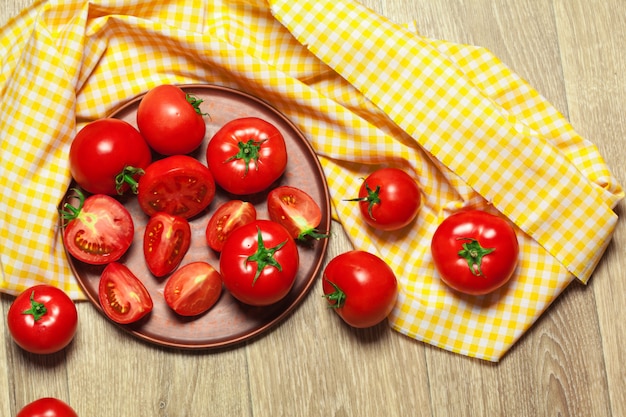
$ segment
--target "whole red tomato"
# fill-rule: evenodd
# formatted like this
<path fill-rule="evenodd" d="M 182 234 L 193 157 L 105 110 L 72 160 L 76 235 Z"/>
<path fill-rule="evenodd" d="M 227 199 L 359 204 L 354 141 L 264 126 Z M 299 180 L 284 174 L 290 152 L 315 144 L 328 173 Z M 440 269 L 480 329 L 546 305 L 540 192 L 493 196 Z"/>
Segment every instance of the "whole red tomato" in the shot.
<path fill-rule="evenodd" d="M 180 87 L 172 85 L 161 85 L 151 89 L 142 99 L 138 107 L 136 117 L 138 128 L 151 148 L 162 155 L 187 154 L 198 148 L 204 139 L 206 127 L 199 105 L 204 101 L 184 92 Z"/>
<path fill-rule="evenodd" d="M 164 289 L 164 297 L 167 304 L 171 308 L 178 314 L 184 316 L 196 316 L 209 310 L 218 300 L 222 291 L 222 281 L 220 273 L 213 268 L 210 264 L 203 262 L 192 262 L 181 267 L 170 277 L 169 277 Z"/>
<path fill-rule="evenodd" d="M 85 190 L 91 193 L 113 195 L 122 194 L 130 187 L 135 193 L 138 178 L 152 160 L 151 150 L 139 131 L 127 122 L 111 118 L 106 118 L 91 122 L 78 132 L 71 145 L 69 155 L 69 162 L 71 174 L 77 183 Z"/>
<path fill-rule="evenodd" d="M 280 224 L 286 228 L 294 239 L 304 240 L 309 236 L 316 239 L 327 238 L 328 234 L 321 233 L 316 229 L 319 225 L 322 217 L 321 209 L 311 196 L 302 190 L 291 186 L 280 186 L 269 192 L 267 200 L 268 210 L 270 219 Z"/>
<path fill-rule="evenodd" d="M 284 173 L 287 163 L 287 150 L 283 136 L 275 126 L 264 120 L 253 117 L 246 117 L 233 120 L 224 125 L 209 141 L 206 155 L 208 165 L 218 185 L 228 192 L 237 195 L 253 194 L 265 190 Z"/>
<path fill-rule="evenodd" d="M 77 413 L 67 404 L 59 399 L 48 397 L 43 397 L 28 404 L 21 409 L 15 417 L 78 417 Z"/>
<path fill-rule="evenodd" d="M 148 268 L 155 276 L 160 277 L 164 276 L 176 269 L 189 249 L 191 241 L 191 228 L 188 221 L 182 217 L 162 212 L 158 212 L 150 218 L 144 232 L 143 247 L 144 257 L 146 261 Z"/>
<path fill-rule="evenodd" d="M 99 283 L 99 302 L 105 314 L 112 320 L 121 324 L 128 324 L 137 321 L 145 316 L 153 310 L 153 302 L 149 293 L 144 285 L 137 276 L 133 274 L 128 267 L 120 263 L 114 262 L 107 265 L 103 271 Z"/>
<path fill-rule="evenodd" d="M 479 210 L 469 210 L 456 213 L 448 217 L 439 225 L 432 238 L 431 249 L 434 263 L 443 281 L 455 290 L 472 295 L 481 295 L 491 292 L 504 285 L 512 276 L 517 266 L 519 250 L 518 241 L 514 230 L 510 223 L 501 217 Z"/>
<path fill-rule="evenodd" d="M 358 201 L 360 211 L 365 221 L 371 226 L 377 229 L 387 231 L 396 230 L 406 226 L 416 217 L 421 205 L 421 196 L 419 188 L 415 180 L 405 172 L 396 168 L 381 168 L 367 177 L 362 184 L 359 191 L 359 197 L 347 201 Z"/>
<path fill-rule="evenodd" d="M 58 352 L 67 346 L 72 340 L 76 332 L 78 321 L 77 311 L 74 303 L 64 291 L 50 285 L 42 284 L 31 287 L 20 294 L 13 302 L 8 313 L 7 320 L 9 331 L 16 344 L 25 350 L 37 354 L 48 354 Z"/>
<path fill-rule="evenodd" d="M 213 176 L 207 167 L 194 158 L 186 155 L 173 155 L 154 162 L 146 168 L 144 175 L 139 179 L 138 202 L 141 208 L 150 217 L 158 212 L 164 212 L 189 219 L 203 211 L 212 201 L 215 195 L 215 184 Z"/>
<path fill-rule="evenodd" d="M 235 229 L 224 245 L 220 259 L 220 268 L 224 285 L 229 292 L 238 300 L 249 305 L 262 306 L 273 304 L 285 297 L 291 289 L 295 281 L 299 265 L 299 255 L 297 246 L 287 230 L 279 224 L 269 220 L 257 220 Z"/>
<path fill-rule="evenodd" d="M 381 258 L 364 251 L 354 250 L 339 255 L 332 259 L 324 269 L 322 281 L 323 291 L 330 305 L 343 320 L 352 327 L 361 328 L 371 327 L 383 321 L 390 313 L 396 303 L 398 292 L 397 280 L 391 268 Z"/>
<path fill-rule="evenodd" d="M 134 232 L 134 225 L 132 217 L 128 211 L 120 202 L 109 196 L 100 194 L 89 196 L 86 200 L 81 190 L 75 189 L 76 197 L 79 201 L 79 206 L 75 207 L 66 202 L 61 214 L 66 223 L 63 234 L 64 245 L 69 253 L 77 259 L 83 262 L 94 265 L 101 265 L 118 260 L 129 248 L 132 243 Z"/>
<path fill-rule="evenodd" d="M 251 203 L 240 200 L 229 200 L 218 207 L 207 224 L 206 231 L 206 236 L 207 244 L 214 250 L 218 252 L 222 251 L 225 242 L 232 232 L 237 228 L 256 220 L 256 209 Z"/>

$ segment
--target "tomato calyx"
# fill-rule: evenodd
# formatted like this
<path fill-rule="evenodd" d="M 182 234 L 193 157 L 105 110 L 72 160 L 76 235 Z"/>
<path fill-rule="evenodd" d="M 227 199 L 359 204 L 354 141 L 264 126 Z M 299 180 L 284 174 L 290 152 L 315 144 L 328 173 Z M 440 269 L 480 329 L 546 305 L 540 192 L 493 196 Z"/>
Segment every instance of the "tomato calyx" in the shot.
<path fill-rule="evenodd" d="M 61 217 L 66 221 L 70 221 L 76 219 L 79 215 L 83 208 L 85 201 L 85 196 L 80 189 L 76 188 L 70 189 L 76 194 L 73 196 L 79 200 L 79 205 L 80 206 L 76 207 L 66 202 L 60 212 Z"/>
<path fill-rule="evenodd" d="M 116 175 L 115 180 L 115 188 L 118 195 L 123 195 L 123 188 L 125 184 L 128 184 L 133 193 L 136 194 L 138 193 L 138 181 L 134 177 L 138 175 L 143 175 L 144 171 L 143 169 L 130 166 L 125 166 L 121 173 Z"/>
<path fill-rule="evenodd" d="M 204 100 L 197 97 L 188 93 L 186 93 L 185 97 L 187 102 L 192 105 L 192 106 L 194 110 L 198 115 L 203 116 L 208 115 L 208 113 L 203 113 L 200 108 L 200 105 Z"/>
<path fill-rule="evenodd" d="M 282 267 L 278 261 L 274 258 L 274 254 L 284 246 L 287 242 L 287 240 L 271 248 L 266 248 L 263 241 L 261 229 L 257 226 L 258 236 L 257 251 L 246 259 L 246 263 L 251 262 L 257 262 L 257 270 L 252 282 L 253 286 L 266 266 L 272 266 L 276 268 L 280 271 L 282 271 Z"/>
<path fill-rule="evenodd" d="M 43 316 L 47 314 L 47 310 L 46 306 L 42 303 L 38 302 L 34 300 L 34 291 L 31 292 L 30 301 L 31 305 L 30 309 L 22 311 L 22 314 L 27 315 L 32 315 L 35 322 L 36 321 L 40 320 Z"/>
<path fill-rule="evenodd" d="M 335 283 L 327 279 L 325 280 L 333 287 L 335 291 L 331 293 L 326 294 L 322 295 L 329 301 L 328 307 L 337 309 L 343 307 L 344 303 L 345 305 L 346 296 L 345 292 L 338 287 Z"/>
<path fill-rule="evenodd" d="M 462 245 L 463 249 L 458 252 L 458 255 L 466 260 L 471 273 L 475 276 L 484 276 L 481 267 L 483 257 L 493 252 L 496 248 L 483 248 L 477 239 L 462 237 L 456 239 L 469 241 Z"/>
<path fill-rule="evenodd" d="M 370 218 L 375 221 L 376 220 L 373 215 L 372 211 L 374 206 L 381 203 L 380 194 L 380 189 L 381 189 L 380 185 L 377 185 L 375 190 L 372 190 L 366 182 L 365 185 L 367 193 L 367 196 L 363 197 L 350 199 L 346 200 L 347 201 L 359 202 L 363 201 L 368 203 L 368 213 Z"/>
<path fill-rule="evenodd" d="M 254 139 L 250 139 L 246 142 L 240 141 L 238 143 L 239 152 L 229 158 L 224 162 L 230 162 L 237 159 L 243 159 L 245 163 L 245 169 L 244 176 L 248 174 L 249 169 L 249 165 L 251 161 L 258 162 L 259 156 L 260 146 L 267 140 L 255 141 Z"/>

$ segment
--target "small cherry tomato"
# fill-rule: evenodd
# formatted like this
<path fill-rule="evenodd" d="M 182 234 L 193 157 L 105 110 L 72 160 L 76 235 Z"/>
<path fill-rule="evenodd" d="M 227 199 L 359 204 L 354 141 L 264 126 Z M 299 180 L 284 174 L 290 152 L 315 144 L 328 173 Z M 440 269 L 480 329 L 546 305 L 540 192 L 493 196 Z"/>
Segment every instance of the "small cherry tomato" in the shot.
<path fill-rule="evenodd" d="M 77 413 L 66 403 L 58 399 L 50 397 L 43 397 L 28 404 L 21 409 L 15 417 L 78 417 Z"/>
<path fill-rule="evenodd" d="M 329 304 L 340 317 L 349 325 L 356 328 L 364 328 L 373 326 L 383 321 L 390 313 L 396 303 L 398 292 L 397 281 L 392 269 L 381 258 L 364 251 L 354 250 L 339 255 L 332 259 L 324 270 L 322 279 L 323 291 Z"/>
<path fill-rule="evenodd" d="M 268 211 L 270 219 L 280 224 L 286 228 L 294 239 L 304 240 L 309 236 L 316 239 L 327 238 L 328 234 L 321 233 L 316 229 L 319 225 L 322 217 L 320 206 L 307 193 L 300 189 L 289 186 L 280 186 L 270 191 L 267 199 Z"/>
<path fill-rule="evenodd" d="M 124 264 L 114 262 L 107 265 L 102 273 L 99 284 L 99 300 L 105 314 L 112 320 L 121 324 L 128 324 L 137 321 L 145 316 L 153 310 L 153 303 L 152 298 L 143 284 Z"/>
<path fill-rule="evenodd" d="M 204 101 L 184 92 L 180 87 L 172 85 L 161 85 L 151 89 L 142 99 L 138 107 L 136 117 L 139 130 L 151 148 L 162 155 L 187 154 L 198 148 L 204 139 L 206 127 L 199 105 Z"/>
<path fill-rule="evenodd" d="M 206 228 L 206 237 L 207 243 L 214 251 L 221 252 L 224 244 L 230 234 L 237 228 L 256 220 L 256 209 L 251 203 L 239 200 L 231 200 L 220 205 L 211 217 Z"/>
<path fill-rule="evenodd" d="M 178 314 L 184 316 L 195 316 L 209 310 L 218 300 L 222 291 L 222 281 L 220 273 L 215 270 L 210 264 L 203 262 L 193 262 L 179 268 L 168 280 L 164 289 L 164 296 L 167 304 L 171 308 Z"/>
<path fill-rule="evenodd" d="M 253 117 L 247 117 L 233 120 L 227 123 L 210 139 L 206 154 L 208 166 L 213 174 L 218 185 L 228 192 L 237 195 L 243 195 L 257 193 L 265 190 L 283 174 L 287 165 L 287 150 L 283 136 L 275 126 L 264 120 Z"/>
<path fill-rule="evenodd" d="M 374 228 L 385 231 L 397 230 L 411 223 L 419 211 L 421 203 L 421 196 L 419 188 L 414 179 L 405 172 L 396 168 L 382 168 L 369 175 L 362 184 L 359 191 L 359 197 L 347 201 L 358 201 L 360 211 L 365 221 Z"/>
<path fill-rule="evenodd" d="M 149 219 L 144 232 L 143 247 L 144 257 L 146 261 L 148 268 L 155 276 L 160 277 L 164 276 L 176 269 L 189 249 L 191 241 L 191 228 L 188 221 L 182 217 L 162 212 L 158 212 Z"/>
<path fill-rule="evenodd" d="M 76 197 L 79 201 L 79 206 L 75 207 L 66 202 L 60 214 L 66 222 L 64 227 L 63 238 L 64 244 L 69 253 L 77 259 L 83 262 L 94 265 L 100 265 L 115 261 L 124 255 L 132 243 L 134 232 L 134 225 L 132 217 L 128 211 L 120 202 L 109 196 L 101 194 L 89 196 L 86 200 L 81 190 L 75 189 Z"/>
<path fill-rule="evenodd" d="M 73 340 L 78 324 L 78 314 L 74 303 L 64 291 L 51 285 L 41 284 L 29 288 L 18 295 L 10 307 L 7 317 L 8 330 L 16 344 L 26 351 L 37 354 L 48 354 L 57 352 L 63 349 Z"/>
<path fill-rule="evenodd" d="M 136 186 L 138 178 L 152 161 L 152 155 L 148 145 L 138 130 L 125 121 L 111 118 L 105 118 L 89 123 L 78 132 L 71 145 L 69 155 L 69 162 L 71 174 L 81 188 L 93 194 L 102 194 L 113 195 L 122 194 L 130 187 L 136 194 Z"/>
<path fill-rule="evenodd" d="M 276 303 L 287 295 L 294 284 L 299 265 L 299 255 L 297 246 L 287 230 L 279 224 L 269 220 L 257 220 L 235 229 L 224 245 L 220 259 L 220 269 L 225 287 L 235 298 L 244 303 L 256 306 L 263 306 Z"/>
<path fill-rule="evenodd" d="M 158 212 L 164 212 L 189 219 L 206 209 L 215 196 L 215 182 L 209 169 L 204 165 L 194 158 L 186 155 L 174 155 L 154 162 L 146 168 L 144 175 L 140 178 L 138 190 L 138 202 L 141 208 L 150 217 Z"/>
<path fill-rule="evenodd" d="M 467 294 L 480 295 L 491 292 L 504 285 L 512 276 L 517 266 L 519 250 L 518 241 L 514 230 L 508 221 L 498 216 L 479 210 L 469 210 L 456 213 L 445 219 L 437 228 L 432 238 L 431 249 L 434 263 L 443 281 L 453 289 Z"/>

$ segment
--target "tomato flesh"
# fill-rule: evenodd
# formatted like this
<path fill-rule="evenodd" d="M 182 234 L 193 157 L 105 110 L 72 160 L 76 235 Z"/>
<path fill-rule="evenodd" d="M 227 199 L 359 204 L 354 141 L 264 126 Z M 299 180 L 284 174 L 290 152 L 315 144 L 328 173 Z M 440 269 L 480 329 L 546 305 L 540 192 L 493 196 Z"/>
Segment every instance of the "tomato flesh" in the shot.
<path fill-rule="evenodd" d="M 155 276 L 160 277 L 164 276 L 172 272 L 181 262 L 190 247 L 191 239 L 191 228 L 188 221 L 182 217 L 162 212 L 159 212 L 152 216 L 149 220 L 144 232 L 143 247 L 144 255 L 148 268 Z"/>
<path fill-rule="evenodd" d="M 206 231 L 206 240 L 209 247 L 218 252 L 222 251 L 225 242 L 232 232 L 239 227 L 256 220 L 256 209 L 251 203 L 240 200 L 229 200 L 218 207 L 207 224 Z"/>
<path fill-rule="evenodd" d="M 280 186 L 269 192 L 267 200 L 268 211 L 270 219 L 280 224 L 287 229 L 293 238 L 302 240 L 309 236 L 319 238 L 329 236 L 320 233 L 315 229 L 319 226 L 322 217 L 322 213 L 318 204 L 314 201 L 312 197 L 302 190 L 295 187 L 287 186 Z"/>
<path fill-rule="evenodd" d="M 203 313 L 209 310 L 218 300 L 222 291 L 222 282 L 221 275 L 210 264 L 203 262 L 193 262 L 182 267 L 175 272 L 167 281 L 164 291 L 164 296 L 167 304 L 171 308 L 178 314 L 184 316 L 195 316 Z"/>
<path fill-rule="evenodd" d="M 99 300 L 105 314 L 112 320 L 121 324 L 127 324 L 135 322 L 142 318 L 152 311 L 153 303 L 151 296 L 141 281 L 132 273 L 128 267 L 121 263 L 113 262 L 106 266 L 101 276 L 99 284 Z"/>

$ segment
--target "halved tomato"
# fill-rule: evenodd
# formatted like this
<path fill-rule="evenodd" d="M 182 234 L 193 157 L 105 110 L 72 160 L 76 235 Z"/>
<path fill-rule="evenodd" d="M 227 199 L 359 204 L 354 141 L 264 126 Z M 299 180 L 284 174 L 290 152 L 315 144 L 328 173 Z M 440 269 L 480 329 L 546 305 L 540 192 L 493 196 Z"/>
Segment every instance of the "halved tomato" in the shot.
<path fill-rule="evenodd" d="M 69 253 L 77 259 L 88 264 L 101 265 L 118 260 L 128 249 L 132 243 L 134 232 L 134 224 L 131 216 L 127 209 L 117 200 L 107 195 L 98 194 L 87 197 L 78 189 L 73 189 L 79 202 L 78 208 L 66 202 L 60 214 L 66 222 L 63 234 L 64 244 Z"/>
<path fill-rule="evenodd" d="M 121 324 L 126 324 L 134 322 L 142 318 L 152 311 L 153 305 L 152 298 L 143 284 L 130 270 L 126 265 L 117 262 L 113 262 L 106 266 L 101 276 L 99 284 L 99 301 L 106 315 L 112 320 Z"/>
<path fill-rule="evenodd" d="M 311 196 L 301 189 L 289 186 L 279 186 L 270 192 L 267 199 L 268 209 L 270 219 L 280 224 L 287 229 L 294 239 L 304 240 L 308 236 L 318 239 L 328 237 L 328 234 L 320 233 L 316 228 L 319 226 L 322 216 L 321 210 L 319 206 Z"/>
<path fill-rule="evenodd" d="M 194 158 L 186 155 L 174 155 L 154 162 L 145 169 L 144 175 L 140 178 L 138 188 L 138 201 L 141 208 L 150 217 L 158 212 L 164 212 L 188 219 L 198 214 L 208 207 L 215 195 L 215 182 L 209 168 Z"/>
<path fill-rule="evenodd" d="M 181 216 L 177 216 L 162 212 L 159 212 L 152 216 L 148 222 L 144 234 L 143 247 L 144 255 L 148 268 L 155 276 L 160 277 L 167 275 L 171 272 L 179 265 L 189 248 L 191 240 L 191 228 L 188 221 Z"/>
<path fill-rule="evenodd" d="M 195 316 L 209 310 L 218 300 L 222 291 L 222 281 L 220 273 L 208 263 L 202 262 L 193 262 L 178 269 L 168 280 L 164 289 L 164 296 L 167 304 L 178 314 L 184 316 Z"/>
<path fill-rule="evenodd" d="M 207 244 L 215 251 L 221 252 L 224 244 L 231 232 L 239 227 L 256 220 L 256 209 L 251 203 L 240 200 L 230 200 L 219 206 L 208 222 L 206 229 L 206 236 Z"/>

